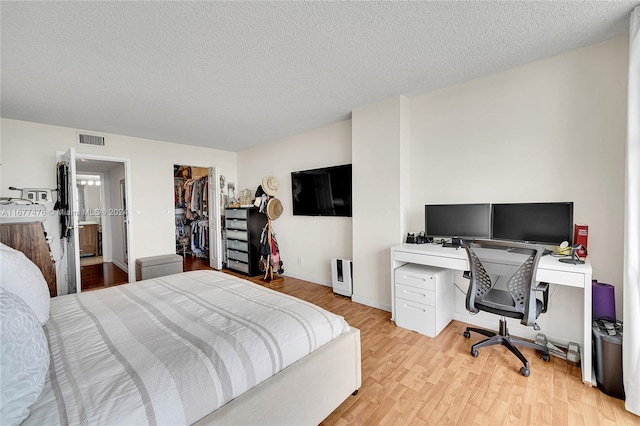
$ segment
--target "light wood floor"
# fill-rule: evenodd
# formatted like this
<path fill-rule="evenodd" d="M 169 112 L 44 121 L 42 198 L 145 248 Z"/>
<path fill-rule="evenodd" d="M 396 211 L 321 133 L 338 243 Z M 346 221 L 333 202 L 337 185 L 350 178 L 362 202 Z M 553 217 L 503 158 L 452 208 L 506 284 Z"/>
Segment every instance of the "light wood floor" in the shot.
<path fill-rule="evenodd" d="M 520 361 L 503 347 L 481 348 L 479 358 L 474 358 L 469 354 L 470 346 L 482 337 L 474 335 L 468 340 L 461 336 L 466 324 L 455 321 L 449 324 L 437 338 L 430 338 L 395 326 L 390 320 L 390 313 L 355 303 L 348 298 L 334 294 L 331 288 L 284 276 L 268 284 L 255 277 L 249 280 L 310 302 L 345 317 L 348 323 L 361 330 L 362 350 L 362 386 L 357 396 L 351 396 L 321 423 L 325 425 L 491 425 L 506 424 L 531 425 L 640 425 L 640 418 L 626 411 L 623 402 L 582 383 L 580 370 L 554 357 L 548 362 L 544 362 L 530 349 L 522 349 L 531 364 L 531 375 L 527 379 L 519 374 Z M 206 260 L 186 257 L 185 270 L 210 269 Z M 238 276 L 247 277 L 228 271 L 224 271 Z"/>
<path fill-rule="evenodd" d="M 469 352 L 472 343 L 481 340 L 481 336 L 473 336 L 468 340 L 461 335 L 467 325 L 453 320 L 437 338 L 430 338 L 395 326 L 390 320 L 390 313 L 355 303 L 348 298 L 333 294 L 331 288 L 288 277 L 266 284 L 257 277 L 249 280 L 308 301 L 345 317 L 349 324 L 361 330 L 363 384 L 357 395 L 350 397 L 321 424 L 328 425 L 362 424 L 367 425 L 448 425 L 486 425 L 509 424 L 538 425 L 640 425 L 640 418 L 626 411 L 623 402 L 582 383 L 580 370 L 554 357 L 548 362 L 544 362 L 530 349 L 523 350 L 531 365 L 531 375 L 527 379 L 519 374 L 520 361 L 504 347 L 481 348 L 479 358 L 473 358 Z"/>

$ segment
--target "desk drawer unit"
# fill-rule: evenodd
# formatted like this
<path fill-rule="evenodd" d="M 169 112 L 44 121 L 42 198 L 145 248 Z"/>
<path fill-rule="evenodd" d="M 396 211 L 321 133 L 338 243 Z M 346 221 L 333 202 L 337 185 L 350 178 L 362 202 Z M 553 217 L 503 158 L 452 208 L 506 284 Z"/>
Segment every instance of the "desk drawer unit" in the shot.
<path fill-rule="evenodd" d="M 411 264 L 408 264 L 394 270 L 395 318 L 397 326 L 413 330 L 430 337 L 436 337 L 453 318 L 454 305 L 453 280 L 453 270 L 443 269 Z"/>
<path fill-rule="evenodd" d="M 431 306 L 435 306 L 435 297 L 436 293 L 435 290 L 426 290 L 426 289 L 408 286 L 409 285 L 400 284 L 396 282 L 396 297 L 405 300 L 423 304 Z M 429 277 L 433 279 L 433 276 Z"/>
<path fill-rule="evenodd" d="M 259 275 L 261 272 L 258 265 L 260 257 L 259 250 L 260 238 L 262 229 L 266 223 L 267 219 L 266 215 L 253 208 L 230 208 L 225 210 L 225 232 L 226 238 L 227 268 L 252 276 Z"/>
<path fill-rule="evenodd" d="M 437 334 L 435 324 L 436 308 L 422 304 L 401 299 L 398 298 L 396 308 L 396 325 L 403 328 L 409 329 L 430 337 L 435 337 Z"/>

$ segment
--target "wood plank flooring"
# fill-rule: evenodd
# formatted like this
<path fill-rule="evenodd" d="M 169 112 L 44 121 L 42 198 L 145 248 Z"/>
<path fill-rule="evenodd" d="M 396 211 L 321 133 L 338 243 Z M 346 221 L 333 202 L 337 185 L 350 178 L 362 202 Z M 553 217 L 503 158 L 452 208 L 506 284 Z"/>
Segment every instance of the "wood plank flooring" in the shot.
<path fill-rule="evenodd" d="M 482 337 L 474 335 L 468 340 L 461 336 L 466 324 L 455 321 L 449 324 L 437 338 L 430 338 L 395 326 L 390 320 L 390 313 L 355 303 L 348 298 L 334 294 L 332 288 L 288 277 L 265 283 L 259 277 L 247 278 L 264 286 L 308 301 L 344 317 L 350 325 L 360 329 L 362 344 L 362 386 L 357 395 L 350 397 L 321 423 L 325 425 L 489 425 L 506 424 L 531 425 L 640 425 L 640 418 L 624 410 L 624 403 L 582 383 L 580 370 L 555 357 L 545 363 L 530 349 L 522 348 L 531 365 L 531 375 L 527 379 L 519 374 L 520 362 L 504 347 L 481 348 L 479 358 L 474 358 L 469 354 L 470 346 Z M 207 260 L 186 256 L 183 270 L 210 269 Z M 229 271 L 224 271 L 244 278 L 248 277 Z"/>
<path fill-rule="evenodd" d="M 128 277 L 127 273 L 119 268 L 114 264 L 110 262 L 104 263 L 81 266 L 81 274 L 82 290 L 86 291 L 99 289 L 116 285 L 128 283 Z"/>
<path fill-rule="evenodd" d="M 479 358 L 474 358 L 469 354 L 471 344 L 482 339 L 475 334 L 468 340 L 461 335 L 467 325 L 456 321 L 449 324 L 437 338 L 430 338 L 395 326 L 390 320 L 390 313 L 355 303 L 348 298 L 334 294 L 331 288 L 288 277 L 268 283 L 260 281 L 260 277 L 253 277 L 251 281 L 310 302 L 343 316 L 349 324 L 361 330 L 363 384 L 357 395 L 350 397 L 321 423 L 325 425 L 486 425 L 507 424 L 530 425 L 640 425 L 640 418 L 624 410 L 624 402 L 583 384 L 580 370 L 555 357 L 545 363 L 530 349 L 522 349 L 531 364 L 531 375 L 527 379 L 519 374 L 520 361 L 504 347 L 481 348 Z M 208 269 L 205 261 L 190 262 L 186 259 L 185 269 Z"/>

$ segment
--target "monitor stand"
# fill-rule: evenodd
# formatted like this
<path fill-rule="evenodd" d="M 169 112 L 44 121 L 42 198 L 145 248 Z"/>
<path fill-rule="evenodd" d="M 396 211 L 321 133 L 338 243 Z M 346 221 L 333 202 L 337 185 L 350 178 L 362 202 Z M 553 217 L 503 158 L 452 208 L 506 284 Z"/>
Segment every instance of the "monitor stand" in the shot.
<path fill-rule="evenodd" d="M 571 248 L 571 256 L 568 258 L 563 258 L 559 259 L 560 262 L 570 264 L 576 265 L 583 264 L 586 262 L 584 261 L 579 259 L 577 252 L 579 246 L 577 246 Z"/>
<path fill-rule="evenodd" d="M 452 241 L 450 242 L 444 242 L 442 243 L 442 247 L 460 248 L 463 247 L 463 240 L 460 238 L 452 238 Z"/>

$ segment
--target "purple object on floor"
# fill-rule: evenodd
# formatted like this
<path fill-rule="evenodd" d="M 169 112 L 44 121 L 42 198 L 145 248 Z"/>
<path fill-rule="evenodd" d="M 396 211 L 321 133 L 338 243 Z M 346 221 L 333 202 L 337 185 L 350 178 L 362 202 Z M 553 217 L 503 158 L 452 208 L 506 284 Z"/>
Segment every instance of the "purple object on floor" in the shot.
<path fill-rule="evenodd" d="M 614 320 L 616 319 L 615 300 L 615 287 L 609 284 L 604 283 L 600 283 L 593 279 L 592 284 L 592 319 L 607 318 Z"/>

